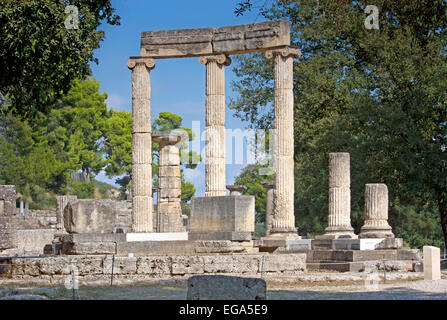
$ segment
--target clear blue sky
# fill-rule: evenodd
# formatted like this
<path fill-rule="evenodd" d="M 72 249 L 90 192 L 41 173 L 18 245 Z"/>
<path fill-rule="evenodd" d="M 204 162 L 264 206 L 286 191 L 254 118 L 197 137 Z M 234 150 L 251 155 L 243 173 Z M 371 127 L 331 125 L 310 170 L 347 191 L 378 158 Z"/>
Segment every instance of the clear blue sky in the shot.
<path fill-rule="evenodd" d="M 107 107 L 117 110 L 131 110 L 131 71 L 127 69 L 126 62 L 129 56 L 140 56 L 140 36 L 142 31 L 174 29 L 217 27 L 229 25 L 245 24 L 264 21 L 263 17 L 259 15 L 254 11 L 238 17 L 233 12 L 239 0 L 167 0 L 163 1 L 151 0 L 113 0 L 112 5 L 121 19 L 121 26 L 102 25 L 99 29 L 105 31 L 106 37 L 99 49 L 95 51 L 95 55 L 99 60 L 99 64 L 91 64 L 93 76 L 100 80 L 101 90 L 108 93 Z M 175 113 L 183 117 L 183 125 L 190 128 L 193 121 L 200 121 L 202 131 L 205 123 L 205 66 L 198 63 L 198 58 L 182 58 L 180 59 L 156 60 L 156 66 L 151 72 L 151 112 L 152 120 L 162 111 L 167 111 Z M 202 163 L 194 170 L 185 170 L 185 178 L 196 186 L 196 196 L 204 196 L 204 164 Z M 226 107 L 226 127 L 233 129 L 239 128 L 244 129 L 248 125 L 233 116 L 233 112 Z M 228 164 L 226 168 L 226 178 L 227 184 L 232 184 L 235 177 L 245 165 Z M 235 78 L 233 64 L 226 68 L 226 91 L 227 99 L 233 95 L 230 84 Z M 108 179 L 103 173 L 96 178 L 113 184 L 113 180 Z"/>

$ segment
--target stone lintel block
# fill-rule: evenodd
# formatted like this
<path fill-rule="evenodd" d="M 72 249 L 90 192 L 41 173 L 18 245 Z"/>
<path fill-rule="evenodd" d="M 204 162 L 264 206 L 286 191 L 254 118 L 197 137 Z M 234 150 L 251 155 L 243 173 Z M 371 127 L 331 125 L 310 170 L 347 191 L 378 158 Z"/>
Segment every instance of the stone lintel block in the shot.
<path fill-rule="evenodd" d="M 252 240 L 252 232 L 189 232 L 188 237 L 189 240 L 220 240 L 241 241 L 247 241 Z"/>
<path fill-rule="evenodd" d="M 187 300 L 266 300 L 266 284 L 265 280 L 258 278 L 253 278 L 217 275 L 199 275 L 188 278 L 188 283 Z"/>
<path fill-rule="evenodd" d="M 190 233 L 221 232 L 254 232 L 254 219 L 255 215 L 254 196 L 209 196 L 207 197 L 193 197 L 191 201 Z"/>
<path fill-rule="evenodd" d="M 122 233 L 81 233 L 79 234 L 66 234 L 61 236 L 60 239 L 61 242 L 75 243 L 90 242 L 117 242 L 126 241 L 126 234 Z"/>
<path fill-rule="evenodd" d="M 167 58 L 199 56 L 223 53 L 230 54 L 235 54 L 256 51 L 262 51 L 280 46 L 286 46 L 290 45 L 290 23 L 285 20 L 275 20 L 244 25 L 228 26 L 217 28 L 186 29 L 174 30 L 146 31 L 141 33 L 141 55 L 153 58 Z"/>

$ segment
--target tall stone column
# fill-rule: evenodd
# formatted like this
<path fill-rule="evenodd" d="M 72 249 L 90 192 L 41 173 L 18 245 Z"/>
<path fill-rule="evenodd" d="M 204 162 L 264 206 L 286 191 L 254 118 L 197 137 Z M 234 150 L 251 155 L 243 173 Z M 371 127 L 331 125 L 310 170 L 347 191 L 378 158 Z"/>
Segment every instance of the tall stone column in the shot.
<path fill-rule="evenodd" d="M 394 234 L 392 233 L 392 229 L 388 222 L 388 190 L 386 185 L 378 183 L 376 184 L 365 184 L 365 207 L 364 211 L 365 217 L 364 225 L 361 227 L 359 237 L 362 238 L 394 238 Z"/>
<path fill-rule="evenodd" d="M 266 211 L 265 222 L 266 236 L 269 236 L 272 227 L 272 223 L 273 203 L 273 194 L 274 190 L 273 189 L 274 185 L 273 181 L 266 181 L 262 182 L 262 184 L 266 189 L 267 190 L 266 197 Z"/>
<path fill-rule="evenodd" d="M 130 58 L 127 63 L 128 67 L 132 70 L 132 166 L 132 232 L 153 232 L 153 215 L 152 182 L 152 150 L 151 127 L 150 104 L 150 71 L 154 68 L 155 64 L 154 59 L 139 57 L 137 58 Z"/>
<path fill-rule="evenodd" d="M 325 230 L 325 236 L 335 238 L 337 238 L 341 236 L 353 238 L 357 238 L 353 231 L 350 219 L 351 210 L 350 177 L 350 153 L 329 153 L 329 209 L 328 226 Z"/>
<path fill-rule="evenodd" d="M 154 142 L 159 143 L 159 159 L 158 184 L 159 190 L 158 194 L 157 227 L 157 232 L 182 232 L 183 228 L 182 220 L 181 197 L 181 184 L 180 163 L 179 150 L 177 143 L 188 137 L 176 133 L 162 132 L 157 132 L 152 135 Z"/>
<path fill-rule="evenodd" d="M 300 49 L 289 47 L 284 47 L 279 49 L 269 50 L 265 54 L 267 58 L 274 58 L 274 137 L 273 141 L 274 145 L 274 176 L 273 203 L 274 201 L 272 220 L 271 236 L 283 238 L 299 239 L 295 225 L 294 206 L 294 108 L 293 81 L 293 58 L 299 58 L 301 54 Z"/>
<path fill-rule="evenodd" d="M 226 196 L 225 161 L 225 66 L 229 66 L 232 60 L 222 53 L 217 55 L 201 56 L 198 63 L 206 65 L 206 144 L 205 148 L 206 152 L 205 173 L 205 196 Z"/>

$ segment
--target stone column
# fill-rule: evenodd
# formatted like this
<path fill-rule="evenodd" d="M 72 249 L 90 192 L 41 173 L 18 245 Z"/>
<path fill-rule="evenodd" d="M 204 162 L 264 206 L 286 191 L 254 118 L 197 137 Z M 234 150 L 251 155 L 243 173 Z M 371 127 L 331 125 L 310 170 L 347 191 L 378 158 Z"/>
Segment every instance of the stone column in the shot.
<path fill-rule="evenodd" d="M 56 226 L 58 233 L 66 233 L 65 227 L 64 224 L 64 212 L 65 208 L 70 201 L 74 201 L 77 200 L 77 196 L 69 195 L 64 195 L 62 196 L 57 196 L 56 199 L 57 204 L 56 205 L 56 214 L 57 214 L 56 218 L 57 224 Z"/>
<path fill-rule="evenodd" d="M 266 211 L 265 222 L 266 236 L 269 236 L 272 227 L 272 223 L 273 203 L 273 189 L 274 185 L 273 181 L 265 181 L 261 184 L 267 189 L 266 198 Z"/>
<path fill-rule="evenodd" d="M 158 210 L 159 209 L 155 210 L 155 203 L 153 200 L 153 210 L 152 208 L 153 216 L 153 232 L 158 232 Z M 157 187 L 153 187 L 152 190 L 152 197 L 154 200 L 154 193 L 157 193 L 157 205 L 158 207 L 159 199 L 158 195 L 159 195 L 158 189 Z"/>
<path fill-rule="evenodd" d="M 153 221 L 152 176 L 152 150 L 150 104 L 150 70 L 154 68 L 155 64 L 154 59 L 140 57 L 128 59 L 127 65 L 132 71 L 132 171 L 132 232 L 153 232 Z"/>
<path fill-rule="evenodd" d="M 206 144 L 205 148 L 206 152 L 205 171 L 205 196 L 226 196 L 225 169 L 225 66 L 229 66 L 232 60 L 223 54 L 199 57 L 199 63 L 206 65 Z"/>
<path fill-rule="evenodd" d="M 299 239 L 295 225 L 294 206 L 294 134 L 293 130 L 294 120 L 293 70 L 293 58 L 299 58 L 301 54 L 300 49 L 289 47 L 284 47 L 279 49 L 269 50 L 265 54 L 267 58 L 274 58 L 274 137 L 273 141 L 274 145 L 274 179 L 273 198 L 274 204 L 273 208 L 272 221 L 271 236 L 283 238 Z"/>
<path fill-rule="evenodd" d="M 181 184 L 180 163 L 179 150 L 177 143 L 188 137 L 176 133 L 161 132 L 153 134 L 153 140 L 159 144 L 159 162 L 158 185 L 159 191 L 158 193 L 157 232 L 182 232 L 183 228 L 181 202 Z"/>
<path fill-rule="evenodd" d="M 388 190 L 386 184 L 365 184 L 365 218 L 364 225 L 361 227 L 359 237 L 362 238 L 394 238 L 394 234 L 392 233 L 392 229 L 388 222 Z"/>
<path fill-rule="evenodd" d="M 336 238 L 341 236 L 351 238 L 357 238 L 353 231 L 350 220 L 351 207 L 350 194 L 350 153 L 329 153 L 329 209 L 328 226 L 325 230 L 325 237 Z"/>

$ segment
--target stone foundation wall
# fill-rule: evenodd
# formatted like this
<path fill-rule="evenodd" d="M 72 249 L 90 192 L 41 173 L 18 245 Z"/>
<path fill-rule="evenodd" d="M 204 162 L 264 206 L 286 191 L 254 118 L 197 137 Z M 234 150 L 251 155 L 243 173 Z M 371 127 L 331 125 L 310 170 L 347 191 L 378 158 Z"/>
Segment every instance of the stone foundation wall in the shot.
<path fill-rule="evenodd" d="M 56 229 L 57 221 L 57 216 L 56 209 L 44 210 L 29 210 L 29 216 L 25 220 L 25 217 L 20 215 L 19 209 L 16 209 L 16 221 L 18 229 Z"/>
<path fill-rule="evenodd" d="M 256 276 L 274 274 L 298 274 L 306 271 L 306 254 L 284 254 L 280 255 L 262 254 L 232 254 L 230 255 L 155 256 L 127 257 L 115 257 L 113 268 L 114 278 L 131 278 L 137 280 L 155 278 L 162 279 L 183 278 L 199 274 L 223 274 Z M 105 256 L 59 256 L 40 258 L 34 258 L 0 259 L 0 278 L 32 280 L 39 279 L 45 279 L 53 283 L 62 282 L 71 274 L 73 265 L 81 280 L 99 280 L 111 276 L 113 257 Z"/>
<path fill-rule="evenodd" d="M 17 255 L 41 255 L 44 253 L 44 249 L 45 245 L 52 243 L 56 229 L 36 229 L 32 230 L 18 230 L 18 242 Z"/>

